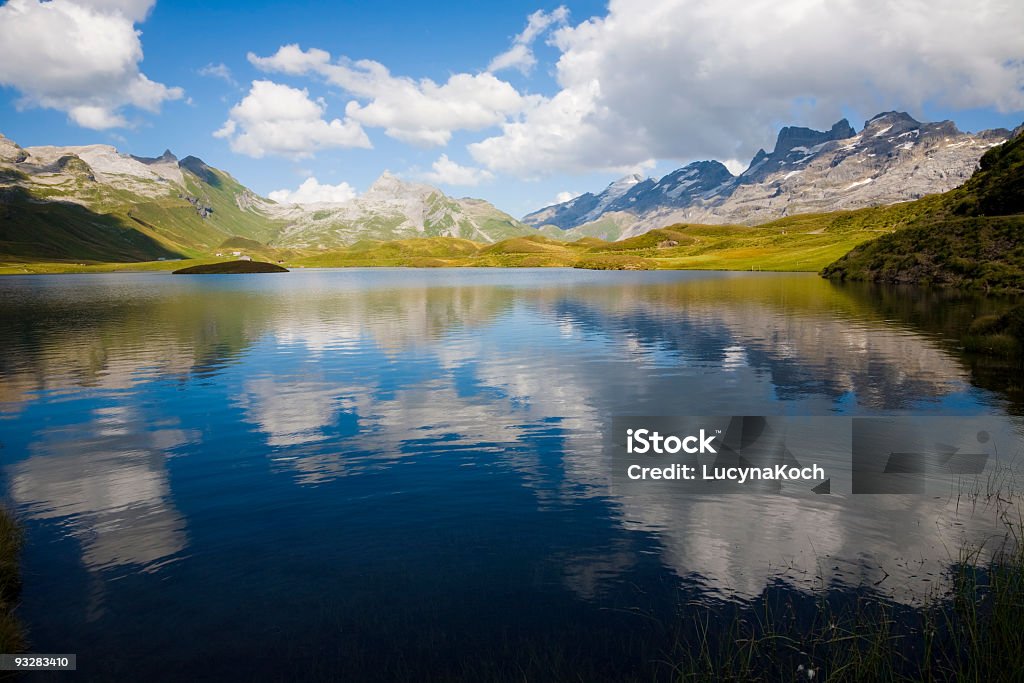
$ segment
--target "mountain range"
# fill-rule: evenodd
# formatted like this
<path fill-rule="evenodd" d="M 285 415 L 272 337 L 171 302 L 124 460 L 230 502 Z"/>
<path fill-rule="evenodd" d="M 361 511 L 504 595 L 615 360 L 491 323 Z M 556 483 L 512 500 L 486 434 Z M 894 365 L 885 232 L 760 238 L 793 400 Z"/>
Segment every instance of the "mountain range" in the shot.
<path fill-rule="evenodd" d="M 522 221 L 535 227 L 554 226 L 566 231 L 567 240 L 587 236 L 620 240 L 675 223 L 730 224 L 756 225 L 795 214 L 853 209 L 906 201 L 956 188 L 971 176 L 983 152 L 1006 141 L 1011 133 L 1003 128 L 972 134 L 959 131 L 953 122 L 922 123 L 902 112 L 886 112 L 869 119 L 857 133 L 845 118 L 824 132 L 801 127 L 783 127 L 771 153 L 759 149 L 746 170 L 734 177 L 723 164 L 716 161 L 696 161 L 657 180 L 633 175 L 618 180 L 597 194 L 587 193 L 563 203 L 549 206 L 525 216 Z"/>
<path fill-rule="evenodd" d="M 520 221 L 483 200 L 451 197 L 435 187 L 402 179 L 386 172 L 362 195 L 343 203 L 280 204 L 251 192 L 228 173 L 189 155 L 180 159 L 168 150 L 158 157 L 129 156 L 108 145 L 22 147 L 0 134 L 0 262 L 75 261 L 126 262 L 214 256 L 217 251 L 235 247 L 271 249 L 277 257 L 338 249 L 365 241 L 387 241 L 423 237 L 458 238 L 488 245 L 512 238 L 544 236 L 567 242 L 589 237 L 618 241 L 678 223 L 757 225 L 792 215 L 893 204 L 949 190 L 970 177 L 984 151 L 1007 140 L 1009 132 L 1000 128 L 973 134 L 960 132 L 952 122 L 921 123 L 904 113 L 888 112 L 868 120 L 859 134 L 843 119 L 826 132 L 798 127 L 782 128 L 772 152 L 758 151 L 745 171 L 736 177 L 719 161 L 695 161 L 658 179 L 629 175 L 596 194 L 588 193 L 530 214 Z"/>
<path fill-rule="evenodd" d="M 455 199 L 426 184 L 405 181 L 386 171 L 361 195 L 344 203 L 294 204 L 264 206 L 265 213 L 286 223 L 273 242 L 291 247 L 323 249 L 351 244 L 361 239 L 391 240 L 426 236 L 455 237 L 486 243 L 523 235 L 536 234 L 536 230 L 514 219 L 484 200 L 468 198 Z"/>
<path fill-rule="evenodd" d="M 361 197 L 342 203 L 280 204 L 255 194 L 227 173 L 191 156 L 179 160 L 170 150 L 155 158 L 126 155 L 109 145 L 21 147 L 0 134 L 0 252 L 0 260 L 57 260 L 138 261 L 164 258 L 209 256 L 242 240 L 278 250 L 329 249 L 367 239 L 386 240 L 416 237 L 455 237 L 490 243 L 519 235 L 537 235 L 537 231 L 480 199 L 455 199 L 428 185 L 404 181 L 386 172 Z"/>

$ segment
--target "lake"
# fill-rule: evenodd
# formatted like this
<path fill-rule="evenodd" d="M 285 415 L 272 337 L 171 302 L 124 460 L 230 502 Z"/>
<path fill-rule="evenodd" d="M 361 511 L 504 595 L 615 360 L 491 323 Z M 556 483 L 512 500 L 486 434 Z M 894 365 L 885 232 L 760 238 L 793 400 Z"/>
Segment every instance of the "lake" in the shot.
<path fill-rule="evenodd" d="M 1021 428 L 1021 369 L 961 352 L 957 338 L 972 318 L 1006 302 L 929 291 L 832 284 L 808 274 L 451 269 L 303 270 L 281 275 L 176 276 L 160 273 L 5 277 L 0 280 L 0 486 L 26 529 L 21 615 L 35 653 L 77 653 L 81 680 L 484 679 L 657 677 L 664 674 L 680 622 L 696 611 L 742 610 L 781 593 L 801 610 L 813 610 L 816 590 L 842 597 L 880 591 L 895 604 L 912 604 L 940 584 L 961 543 L 991 539 L 1003 529 L 994 511 L 947 496 L 784 495 L 780 494 L 653 496 L 613 485 L 607 449 L 612 418 L 623 415 L 978 416 L 997 418 Z"/>

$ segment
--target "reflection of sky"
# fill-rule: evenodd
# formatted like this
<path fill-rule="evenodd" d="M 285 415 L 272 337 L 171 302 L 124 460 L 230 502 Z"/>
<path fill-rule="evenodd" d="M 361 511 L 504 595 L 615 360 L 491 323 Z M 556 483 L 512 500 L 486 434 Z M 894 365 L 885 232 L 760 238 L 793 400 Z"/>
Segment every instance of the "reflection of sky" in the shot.
<path fill-rule="evenodd" d="M 469 487 L 479 523 L 510 510 L 528 519 L 550 512 L 573 518 L 590 501 L 582 525 L 613 525 L 577 547 L 550 553 L 564 564 L 561 580 L 577 594 L 590 600 L 639 564 L 631 535 L 649 535 L 660 544 L 660 562 L 681 577 L 700 575 L 709 587 L 742 595 L 756 594 L 782 567 L 795 577 L 815 577 L 821 554 L 840 558 L 847 580 L 877 580 L 881 567 L 864 556 L 926 555 L 968 533 L 992 531 L 989 518 L 954 528 L 935 522 L 949 515 L 944 502 L 889 500 L 869 505 L 838 496 L 815 500 L 736 496 L 670 502 L 627 495 L 611 486 L 605 448 L 611 416 L 625 414 L 965 414 L 997 411 L 999 398 L 970 386 L 963 365 L 924 335 L 865 316 L 816 278 L 763 278 L 757 295 L 735 295 L 736 278 L 614 273 L 618 287 L 590 273 L 532 273 L 529 286 L 512 289 L 509 273 L 387 273 L 296 273 L 272 287 L 266 279 L 211 279 L 208 286 L 146 277 L 131 281 L 146 293 L 140 306 L 102 299 L 99 314 L 64 331 L 45 315 L 47 303 L 61 309 L 59 284 L 19 324 L 41 328 L 0 353 L 4 383 L 19 389 L 4 393 L 5 475 L 12 498 L 29 519 L 43 523 L 49 537 L 78 544 L 85 567 L 99 571 L 161 568 L 168 559 L 237 552 L 232 562 L 253 561 L 243 550 L 263 537 L 269 512 L 325 532 L 316 552 L 332 558 L 352 539 L 334 536 L 335 507 L 411 495 L 424 506 L 403 517 L 362 520 L 377 535 L 418 535 L 431 513 L 448 525 L 464 523 L 445 516 L 451 482 Z M 822 301 L 796 305 L 782 295 L 811 288 Z M 79 290 L 68 294 L 77 306 L 89 306 L 89 294 Z"/>
<path fill-rule="evenodd" d="M 165 460 L 169 452 L 195 437 L 187 431 L 176 428 L 173 423 L 148 423 L 147 417 L 136 406 L 121 404 L 95 408 L 84 415 L 85 422 L 62 424 L 48 423 L 44 432 L 28 446 L 30 457 L 8 466 L 11 496 L 30 520 L 59 520 L 66 525 L 68 534 L 82 543 L 84 564 L 93 569 L 103 569 L 123 565 L 134 565 L 149 568 L 184 549 L 187 544 L 184 521 L 173 505 Z"/>

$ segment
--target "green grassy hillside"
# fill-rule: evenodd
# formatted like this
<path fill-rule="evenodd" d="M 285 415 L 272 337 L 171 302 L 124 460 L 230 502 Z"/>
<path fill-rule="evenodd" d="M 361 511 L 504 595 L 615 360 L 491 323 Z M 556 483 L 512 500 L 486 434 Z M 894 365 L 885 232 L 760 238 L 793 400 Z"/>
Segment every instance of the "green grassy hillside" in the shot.
<path fill-rule="evenodd" d="M 208 256 L 227 239 L 235 236 L 264 241 L 278 232 L 282 225 L 245 206 L 254 195 L 227 174 L 209 167 L 193 157 L 184 159 L 182 169 L 186 191 L 167 190 L 153 183 L 150 197 L 95 181 L 86 164 L 76 157 L 65 157 L 61 166 L 64 176 L 61 182 L 50 185 L 33 184 L 31 191 L 18 184 L 26 178 L 16 170 L 4 169 L 0 184 L 0 261 L 12 263 L 38 262 L 111 263 L 144 261 L 167 258 Z"/>
<path fill-rule="evenodd" d="M 903 229 L 856 247 L 821 271 L 824 276 L 834 279 L 951 286 L 997 292 L 1024 292 L 1024 131 L 1019 130 L 1016 136 L 1006 143 L 987 152 L 981 159 L 978 171 L 962 186 L 946 194 L 904 205 L 915 214 Z"/>
<path fill-rule="evenodd" d="M 691 269 L 817 271 L 859 244 L 902 227 L 907 220 L 903 206 L 794 217 L 755 227 L 737 226 L 674 225 L 615 243 L 588 236 L 574 242 L 561 242 L 541 234 L 515 237 L 491 244 L 450 237 L 427 237 L 391 240 L 361 240 L 349 246 L 325 250 L 278 250 L 251 240 L 228 239 L 219 243 L 218 251 L 241 250 L 255 258 L 277 262 L 290 268 L 399 266 L 412 267 L 573 267 L 597 269 Z M 101 265 L 80 267 L 70 264 L 23 263 L 0 268 L 0 272 L 55 272 L 109 270 L 113 268 Z M 177 262 L 177 267 L 211 260 L 202 253 L 188 263 Z M 160 263 L 125 267 L 143 269 L 165 269 Z"/>
<path fill-rule="evenodd" d="M 364 241 L 348 247 L 319 253 L 296 259 L 294 264 L 309 267 L 388 266 L 573 267 L 597 269 L 720 269 L 745 270 L 816 271 L 857 245 L 901 226 L 903 210 L 895 207 L 789 218 L 758 227 L 732 226 L 676 225 L 617 242 L 588 237 L 572 242 L 563 242 L 541 235 L 516 237 L 489 245 L 448 238 L 423 238 L 380 242 Z"/>
<path fill-rule="evenodd" d="M 208 255 L 230 238 L 239 237 L 263 243 L 274 237 L 283 225 L 246 206 L 246 202 L 256 199 L 252 193 L 226 173 L 205 165 L 202 161 L 194 157 L 186 157 L 181 163 L 187 193 L 173 193 L 161 198 L 142 202 L 135 198 L 113 207 L 114 212 L 122 213 L 149 229 L 155 238 L 173 246 L 179 252 L 192 256 Z"/>
<path fill-rule="evenodd" d="M 242 250 L 253 257 L 293 267 L 357 267 L 382 266 L 433 267 L 475 266 L 480 267 L 575 267 L 599 269 L 701 269 L 783 271 L 817 271 L 859 246 L 882 235 L 898 234 L 912 229 L 922 207 L 914 203 L 844 212 L 796 216 L 755 227 L 737 226 L 675 225 L 614 243 L 591 237 L 565 243 L 539 234 L 526 237 L 513 237 L 491 245 L 453 237 L 428 237 L 392 240 L 361 240 L 349 246 L 326 250 L 280 250 L 249 239 L 228 238 L 202 250 L 181 250 L 196 263 L 210 260 L 214 251 Z M 44 272 L 78 270 L 110 270 L 104 266 L 76 267 L 72 264 L 19 263 L 0 272 Z M 162 269 L 161 264 L 137 264 L 139 269 Z M 1015 224 L 1011 222 L 995 224 L 1012 233 Z M 966 226 L 971 219 L 959 219 Z"/>
<path fill-rule="evenodd" d="M 176 258 L 181 254 L 170 244 L 154 235 L 152 231 L 119 213 L 97 213 L 75 203 L 58 201 L 39 203 L 20 187 L 0 187 L 0 262 L 90 261 L 126 262 L 155 260 L 161 258 Z"/>

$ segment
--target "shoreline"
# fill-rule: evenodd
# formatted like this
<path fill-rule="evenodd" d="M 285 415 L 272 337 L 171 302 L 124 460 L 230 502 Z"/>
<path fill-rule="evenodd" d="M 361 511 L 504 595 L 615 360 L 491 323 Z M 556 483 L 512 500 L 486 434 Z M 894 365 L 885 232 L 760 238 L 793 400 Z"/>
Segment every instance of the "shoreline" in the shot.
<path fill-rule="evenodd" d="M 6 508 L 0 506 L 0 652 L 14 654 L 22 652 L 25 646 L 24 632 L 14 613 L 21 588 L 20 563 L 20 554 L 23 543 L 23 534 L 14 517 Z"/>
<path fill-rule="evenodd" d="M 282 263 L 289 271 L 342 269 L 397 268 L 413 270 L 479 269 L 484 270 L 534 270 L 539 269 L 614 272 L 662 272 L 681 271 L 748 273 L 817 274 L 819 270 L 807 269 L 769 269 L 680 267 L 634 268 L 590 268 L 571 265 L 505 265 L 458 263 L 439 265 L 419 265 L 399 263 L 357 263 L 330 265 L 306 265 L 291 263 Z M 217 263 L 218 259 L 183 259 L 175 261 L 124 263 L 67 264 L 47 262 L 18 264 L 0 263 L 0 276 L 86 274 L 127 273 L 171 273 L 173 269 Z"/>

